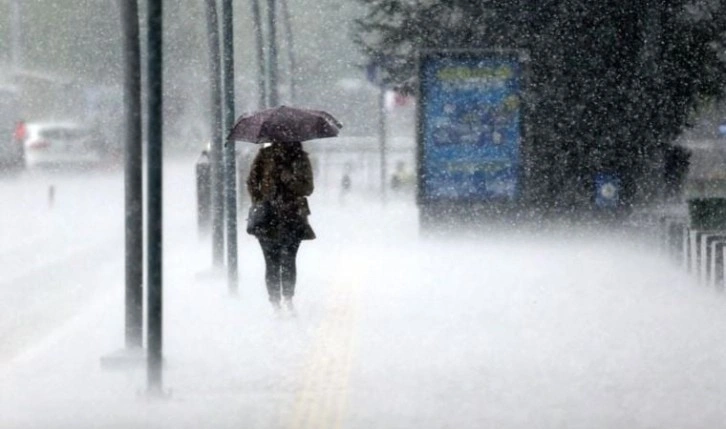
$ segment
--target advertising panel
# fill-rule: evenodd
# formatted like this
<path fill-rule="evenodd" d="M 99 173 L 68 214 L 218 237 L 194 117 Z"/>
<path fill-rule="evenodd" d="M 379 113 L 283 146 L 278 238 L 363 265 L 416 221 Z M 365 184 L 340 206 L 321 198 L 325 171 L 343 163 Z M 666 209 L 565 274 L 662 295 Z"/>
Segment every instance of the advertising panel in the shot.
<path fill-rule="evenodd" d="M 418 113 L 419 177 L 419 201 L 436 200 L 460 200 L 478 202 L 515 201 L 520 193 L 520 172 L 521 168 L 523 61 L 521 54 L 515 51 L 492 52 L 470 51 L 436 52 L 422 53 L 419 64 L 419 109 Z"/>

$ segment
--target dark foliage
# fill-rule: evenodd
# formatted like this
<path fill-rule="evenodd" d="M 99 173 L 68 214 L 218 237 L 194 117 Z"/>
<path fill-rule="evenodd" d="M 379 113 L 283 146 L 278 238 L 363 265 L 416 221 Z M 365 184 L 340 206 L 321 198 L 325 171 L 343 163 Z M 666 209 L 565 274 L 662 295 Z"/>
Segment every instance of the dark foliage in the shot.
<path fill-rule="evenodd" d="M 418 50 L 424 48 L 515 48 L 528 50 L 531 58 L 529 81 L 531 105 L 531 136 L 534 140 L 528 170 L 530 195 L 541 205 L 563 208 L 578 208 L 591 204 L 593 172 L 614 172 L 622 177 L 624 204 L 646 202 L 662 194 L 665 157 L 674 141 L 703 103 L 723 96 L 726 80 L 726 4 L 717 0 L 686 1 L 682 0 L 506 0 L 358 0 L 367 6 L 368 14 L 357 22 L 357 43 L 372 61 L 385 57 L 383 78 L 389 84 L 408 90 L 415 88 L 415 63 Z"/>

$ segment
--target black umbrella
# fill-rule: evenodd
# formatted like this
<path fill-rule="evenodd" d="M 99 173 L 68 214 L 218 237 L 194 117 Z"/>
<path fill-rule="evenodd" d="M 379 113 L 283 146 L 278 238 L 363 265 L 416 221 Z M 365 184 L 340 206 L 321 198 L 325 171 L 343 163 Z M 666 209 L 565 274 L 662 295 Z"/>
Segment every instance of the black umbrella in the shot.
<path fill-rule="evenodd" d="M 342 124 L 327 112 L 321 111 L 283 106 L 263 110 L 239 117 L 230 132 L 229 139 L 246 141 L 254 143 L 277 142 L 299 142 L 337 136 Z"/>

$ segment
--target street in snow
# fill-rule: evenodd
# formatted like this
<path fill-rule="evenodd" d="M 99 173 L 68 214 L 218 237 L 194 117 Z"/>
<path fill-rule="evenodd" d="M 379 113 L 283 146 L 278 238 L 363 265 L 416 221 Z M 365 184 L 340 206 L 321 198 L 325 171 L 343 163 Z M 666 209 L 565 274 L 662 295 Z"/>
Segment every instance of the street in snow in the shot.
<path fill-rule="evenodd" d="M 714 428 L 726 419 L 726 344 L 724 300 L 717 292 L 701 288 L 644 240 L 616 232 L 563 230 L 420 236 L 412 195 L 390 196 L 385 205 L 364 192 L 353 192 L 342 202 L 337 180 L 318 187 L 309 202 L 318 239 L 302 245 L 298 261 L 297 317 L 277 316 L 270 310 L 263 284 L 264 266 L 258 243 L 240 229 L 240 295 L 230 297 L 224 278 L 211 274 L 211 244 L 196 233 L 193 157 L 167 159 L 164 187 L 164 380 L 165 398 L 148 398 L 144 366 L 129 370 L 103 369 L 100 358 L 123 348 L 123 178 L 121 170 L 84 174 L 35 173 L 0 181 L 0 195 L 18 203 L 2 206 L 2 269 L 0 327 L 0 428 L 201 428 L 371 428 L 448 428 L 669 427 Z M 51 184 L 56 192 L 51 205 L 47 195 Z"/>

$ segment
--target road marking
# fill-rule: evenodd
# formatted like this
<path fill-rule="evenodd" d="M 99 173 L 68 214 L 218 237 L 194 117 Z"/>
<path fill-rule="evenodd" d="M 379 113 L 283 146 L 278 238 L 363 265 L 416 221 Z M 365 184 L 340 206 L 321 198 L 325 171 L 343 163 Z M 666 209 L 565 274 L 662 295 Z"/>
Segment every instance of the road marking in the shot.
<path fill-rule="evenodd" d="M 356 325 L 359 309 L 359 294 L 365 268 L 358 260 L 354 265 L 342 262 L 336 266 L 343 268 L 336 271 L 341 275 L 333 282 L 326 307 L 326 313 L 316 332 L 311 351 L 306 361 L 302 382 L 302 387 L 297 396 L 290 423 L 288 427 L 296 429 L 313 428 L 317 429 L 334 428 L 341 428 L 346 414 L 350 376 L 356 347 Z"/>

